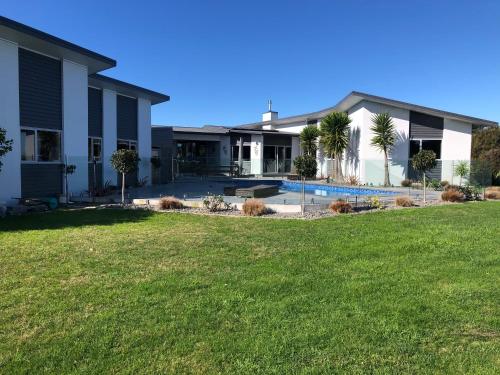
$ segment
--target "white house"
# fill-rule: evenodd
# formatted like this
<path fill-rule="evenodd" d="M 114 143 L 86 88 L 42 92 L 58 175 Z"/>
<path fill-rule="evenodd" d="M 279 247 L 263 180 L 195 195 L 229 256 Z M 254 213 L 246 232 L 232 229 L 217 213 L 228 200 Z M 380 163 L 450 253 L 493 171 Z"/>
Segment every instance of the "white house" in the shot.
<path fill-rule="evenodd" d="M 75 195 L 85 194 L 86 191 L 107 181 L 111 184 L 119 184 L 116 173 L 109 164 L 109 157 L 116 149 L 125 148 L 137 150 L 142 161 L 137 175 L 130 179 L 151 179 L 151 105 L 167 101 L 169 96 L 98 74 L 99 72 L 116 66 L 116 61 L 102 55 L 4 17 L 0 17 L 0 127 L 6 130 L 8 139 L 13 139 L 13 150 L 5 155 L 0 173 L 0 201 L 11 203 L 22 197 L 55 197 L 64 194 L 63 164 L 76 165 L 76 170 L 68 179 L 69 193 Z"/>
<path fill-rule="evenodd" d="M 315 112 L 280 119 L 277 112 L 270 110 L 265 113 L 261 122 L 232 127 L 233 132 L 246 130 L 257 131 L 270 131 L 287 134 L 299 134 L 306 125 L 318 126 L 323 118 L 333 111 L 346 111 L 352 120 L 350 128 L 350 144 L 344 155 L 342 166 L 344 174 L 357 176 L 362 183 L 378 185 L 383 183 L 384 157 L 382 153 L 370 144 L 373 135 L 370 130 L 373 114 L 387 112 L 392 116 L 397 132 L 397 142 L 390 155 L 390 168 L 391 182 L 395 185 L 399 185 L 401 180 L 414 177 L 410 158 L 421 149 L 430 149 L 436 152 L 438 160 L 437 167 L 430 172 L 431 177 L 441 180 L 453 181 L 453 167 L 459 161 L 471 159 L 471 135 L 474 127 L 498 126 L 497 122 L 472 117 L 358 92 L 352 92 L 334 106 Z M 324 154 L 320 146 L 317 157 L 319 167 L 318 176 L 326 177 L 331 174 L 332 163 Z M 260 152 L 255 149 L 251 151 L 252 154 Z M 292 149 L 292 153 L 297 154 L 297 150 Z"/>

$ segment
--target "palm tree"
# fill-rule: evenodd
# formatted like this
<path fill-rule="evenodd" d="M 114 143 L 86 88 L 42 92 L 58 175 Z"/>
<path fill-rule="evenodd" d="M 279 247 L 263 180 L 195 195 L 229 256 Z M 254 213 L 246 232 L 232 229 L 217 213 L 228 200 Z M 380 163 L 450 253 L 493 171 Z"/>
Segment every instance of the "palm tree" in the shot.
<path fill-rule="evenodd" d="M 319 136 L 319 130 L 316 126 L 312 125 L 308 125 L 301 131 L 300 136 L 300 140 L 302 149 L 304 155 L 311 156 L 316 156 L 317 146 L 317 140 Z"/>
<path fill-rule="evenodd" d="M 335 159 L 334 169 L 335 179 L 339 182 L 343 180 L 341 162 L 343 153 L 347 146 L 349 141 L 349 128 L 351 120 L 345 112 L 332 112 L 322 119 L 320 126 L 320 141 L 329 157 Z"/>
<path fill-rule="evenodd" d="M 370 129 L 374 134 L 371 140 L 371 145 L 375 147 L 384 153 L 384 186 L 389 186 L 391 185 L 390 181 L 388 159 L 388 153 L 394 145 L 396 141 L 396 130 L 392 119 L 388 112 L 372 115 L 372 122 L 373 124 Z"/>

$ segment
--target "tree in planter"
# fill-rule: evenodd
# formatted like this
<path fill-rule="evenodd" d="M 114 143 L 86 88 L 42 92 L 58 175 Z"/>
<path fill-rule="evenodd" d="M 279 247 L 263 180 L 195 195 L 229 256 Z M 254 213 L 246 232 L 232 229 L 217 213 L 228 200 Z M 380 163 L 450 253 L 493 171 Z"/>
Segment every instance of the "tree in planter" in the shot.
<path fill-rule="evenodd" d="M 317 140 L 320 134 L 319 130 L 316 126 L 308 125 L 301 131 L 300 136 L 300 141 L 302 149 L 304 155 L 316 156 L 317 146 Z"/>
<path fill-rule="evenodd" d="M 314 178 L 317 173 L 317 164 L 316 157 L 311 155 L 306 154 L 297 157 L 294 161 L 294 165 L 298 175 L 303 178 Z"/>
<path fill-rule="evenodd" d="M 430 170 L 436 166 L 436 155 L 434 151 L 430 150 L 420 150 L 417 154 L 413 156 L 412 165 L 415 170 L 423 174 L 424 203 L 426 201 L 426 177 L 425 172 Z"/>
<path fill-rule="evenodd" d="M 11 139 L 7 139 L 6 134 L 6 130 L 2 128 L 0 128 L 0 172 L 1 170 L 3 165 L 1 161 L 1 158 L 6 154 L 11 151 L 12 151 L 12 146 L 13 140 Z"/>
<path fill-rule="evenodd" d="M 117 172 L 122 174 L 122 187 L 121 191 L 122 199 L 122 204 L 126 203 L 125 202 L 125 178 L 126 174 L 132 173 L 138 169 L 138 164 L 140 160 L 136 151 L 130 150 L 121 149 L 114 152 L 111 157 L 110 161 L 112 166 Z"/>
<path fill-rule="evenodd" d="M 469 166 L 467 162 L 465 161 L 460 161 L 456 166 L 454 171 L 456 175 L 460 177 L 459 184 L 460 187 L 462 184 L 462 179 L 468 175 L 469 173 Z"/>
<path fill-rule="evenodd" d="M 372 119 L 373 124 L 370 129 L 374 134 L 371 140 L 371 145 L 378 149 L 384 153 L 384 186 L 389 186 L 391 185 L 390 181 L 388 159 L 388 153 L 394 145 L 396 141 L 396 132 L 394 124 L 389 113 L 381 113 L 373 115 Z"/>
<path fill-rule="evenodd" d="M 343 153 L 347 147 L 349 140 L 349 127 L 351 120 L 347 114 L 343 112 L 332 112 L 325 117 L 321 122 L 320 127 L 320 142 L 323 146 L 328 156 L 335 159 L 334 169 L 335 179 L 339 182 L 343 181 L 341 162 Z"/>

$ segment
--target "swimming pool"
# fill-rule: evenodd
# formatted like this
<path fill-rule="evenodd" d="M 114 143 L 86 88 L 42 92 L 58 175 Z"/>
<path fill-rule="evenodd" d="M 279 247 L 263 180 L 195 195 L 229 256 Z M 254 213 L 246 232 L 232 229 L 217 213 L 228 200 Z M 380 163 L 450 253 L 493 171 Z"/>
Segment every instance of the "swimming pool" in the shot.
<path fill-rule="evenodd" d="M 305 190 L 306 194 L 324 197 L 334 197 L 357 196 L 387 196 L 397 194 L 396 192 L 373 188 L 352 187 L 346 186 L 339 186 L 305 183 Z M 302 186 L 301 182 L 297 181 L 279 180 L 258 180 L 258 184 L 255 180 L 239 180 L 237 185 L 243 187 L 249 187 L 257 184 L 277 185 L 282 192 L 301 192 Z"/>
<path fill-rule="evenodd" d="M 392 191 L 377 189 L 353 187 L 313 184 L 305 183 L 305 193 L 326 197 L 333 196 L 358 196 L 381 195 L 392 195 L 397 193 Z M 279 189 L 287 191 L 301 192 L 302 188 L 302 184 L 300 182 L 286 181 L 282 181 Z"/>

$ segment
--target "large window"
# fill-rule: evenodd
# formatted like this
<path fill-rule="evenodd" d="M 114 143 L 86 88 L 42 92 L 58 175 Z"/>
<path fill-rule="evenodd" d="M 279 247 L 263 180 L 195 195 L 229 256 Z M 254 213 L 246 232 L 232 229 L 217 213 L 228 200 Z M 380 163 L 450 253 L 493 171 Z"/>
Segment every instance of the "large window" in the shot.
<path fill-rule="evenodd" d="M 91 162 L 95 161 L 97 162 L 101 162 L 102 160 L 102 139 L 100 138 L 89 137 L 88 140 L 88 161 Z"/>
<path fill-rule="evenodd" d="M 57 131 L 42 130 L 34 129 L 21 129 L 21 161 L 42 162 L 61 162 L 61 133 Z"/>
<path fill-rule="evenodd" d="M 410 158 L 411 158 L 415 155 L 421 150 L 429 150 L 434 151 L 436 155 L 436 159 L 441 159 L 441 140 L 411 140 L 410 143 Z"/>
<path fill-rule="evenodd" d="M 124 149 L 128 150 L 132 150 L 137 151 L 137 141 L 131 140 L 118 140 L 117 143 L 117 150 Z"/>

